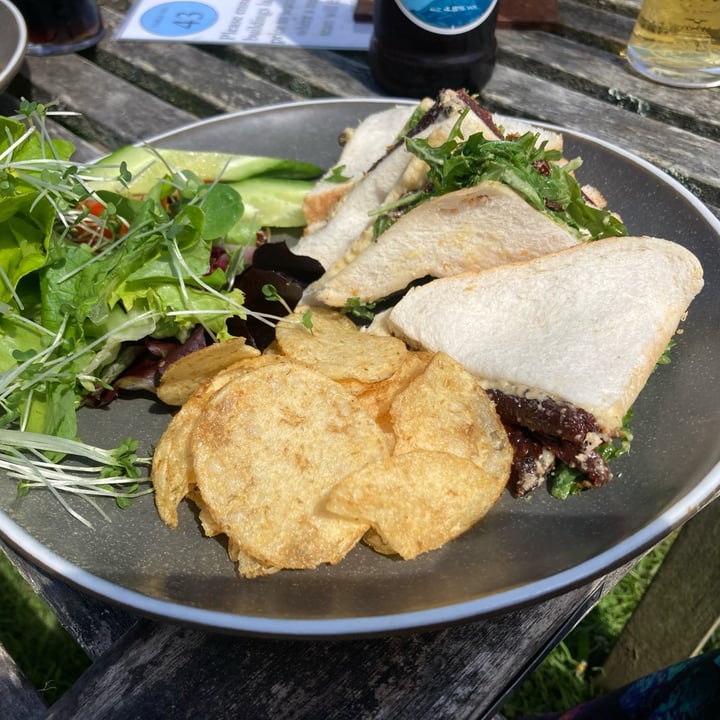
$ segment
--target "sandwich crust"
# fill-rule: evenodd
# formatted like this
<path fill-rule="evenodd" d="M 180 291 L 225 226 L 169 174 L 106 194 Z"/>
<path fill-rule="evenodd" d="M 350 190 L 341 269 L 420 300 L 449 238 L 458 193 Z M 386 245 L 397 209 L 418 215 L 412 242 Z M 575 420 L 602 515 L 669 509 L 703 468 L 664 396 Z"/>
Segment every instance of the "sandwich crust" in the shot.
<path fill-rule="evenodd" d="M 356 181 L 382 156 L 397 137 L 411 117 L 417 106 L 413 105 L 398 105 L 377 113 L 373 113 L 362 121 L 357 127 L 346 129 L 342 135 L 344 140 L 341 153 L 334 168 L 326 173 L 304 199 L 303 208 L 309 231 L 317 230 L 327 219 L 332 207 L 345 195 Z M 338 182 L 331 177 L 335 168 L 340 168 L 342 176 L 348 179 L 344 182 Z"/>

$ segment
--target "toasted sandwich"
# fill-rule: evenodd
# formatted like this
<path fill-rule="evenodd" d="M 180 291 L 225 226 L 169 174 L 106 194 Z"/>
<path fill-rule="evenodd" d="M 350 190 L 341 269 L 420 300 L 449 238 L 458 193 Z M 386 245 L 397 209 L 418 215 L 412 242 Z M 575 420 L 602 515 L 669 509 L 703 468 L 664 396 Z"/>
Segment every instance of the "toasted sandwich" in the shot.
<path fill-rule="evenodd" d="M 294 251 L 306 253 L 323 252 L 325 273 L 305 294 L 305 302 L 344 307 L 350 300 L 365 304 L 387 299 L 428 277 L 441 277 L 527 259 L 600 237 L 628 234 L 620 219 L 606 209 L 602 193 L 580 186 L 573 174 L 581 159 L 568 160 L 562 155 L 563 135 L 535 129 L 519 121 L 508 122 L 492 116 L 471 115 L 467 104 L 450 117 L 454 124 L 450 130 L 445 126 L 441 138 L 409 136 L 404 139 L 406 159 L 402 176 L 380 205 L 364 208 L 364 225 L 358 235 L 355 223 L 346 223 L 354 206 L 353 193 L 376 182 L 381 165 L 368 173 L 347 198 L 323 230 L 304 239 Z M 312 250 L 318 239 L 328 241 L 324 232 L 341 222 L 343 253 L 330 258 L 331 247 L 337 252 L 341 247 L 334 241 L 319 250 Z M 480 117 L 484 131 L 475 131 Z"/>
<path fill-rule="evenodd" d="M 378 160 L 384 155 L 402 133 L 418 109 L 422 110 L 423 104 L 418 105 L 399 105 L 371 114 L 355 127 L 346 128 L 338 139 L 341 149 L 340 155 L 334 166 L 328 170 L 305 197 L 303 204 L 303 209 L 307 225 L 307 233 L 315 232 L 326 223 L 331 210 Z"/>
<path fill-rule="evenodd" d="M 512 189 L 498 181 L 485 181 L 477 185 L 433 198 L 401 217 L 353 260 L 336 273 L 326 273 L 307 290 L 306 299 L 341 308 L 351 298 L 358 298 L 365 303 L 378 301 L 404 289 L 413 282 L 427 276 L 442 277 L 530 258 L 577 244 L 581 240 L 573 233 L 533 207 Z"/>
<path fill-rule="evenodd" d="M 294 253 L 315 258 L 327 271 L 342 261 L 353 246 L 358 244 L 358 239 L 372 223 L 372 212 L 379 207 L 397 200 L 406 193 L 423 187 L 426 181 L 423 164 L 411 163 L 413 156 L 399 138 L 390 148 L 383 148 L 383 154 L 371 168 L 352 184 L 347 193 L 343 194 L 334 205 L 328 206 L 325 221 L 313 214 L 312 224 L 293 248 Z M 487 137 L 498 139 L 501 135 L 490 115 L 465 93 L 452 90 L 444 90 L 426 113 L 406 132 L 409 137 L 426 138 L 434 145 L 442 144 L 455 128 L 462 112 L 461 125 L 465 133 L 479 133 Z M 378 148 L 373 146 L 368 151 L 369 155 L 376 156 Z"/>

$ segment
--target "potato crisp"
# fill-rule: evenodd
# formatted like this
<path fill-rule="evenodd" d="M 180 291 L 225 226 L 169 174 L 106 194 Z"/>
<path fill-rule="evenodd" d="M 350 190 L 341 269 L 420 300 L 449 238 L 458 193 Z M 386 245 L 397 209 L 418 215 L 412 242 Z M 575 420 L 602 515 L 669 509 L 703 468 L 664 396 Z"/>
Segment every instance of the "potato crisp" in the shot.
<path fill-rule="evenodd" d="M 312 328 L 305 327 L 298 312 L 277 328 L 277 342 L 261 355 L 236 348 L 196 353 L 197 357 L 168 378 L 178 386 L 169 396 L 184 402 L 156 447 L 152 475 L 159 516 L 171 527 L 178 526 L 178 505 L 185 498 L 195 506 L 204 534 L 227 539 L 228 555 L 242 577 L 256 578 L 291 569 L 302 570 L 339 562 L 360 542 L 378 552 L 410 559 L 439 547 L 471 528 L 497 501 L 509 477 L 512 452 L 489 396 L 463 367 L 446 355 L 410 351 L 397 338 L 369 335 L 336 310 L 312 309 Z M 199 362 L 208 357 L 208 368 Z"/>
<path fill-rule="evenodd" d="M 198 489 L 209 511 L 226 534 L 246 553 L 265 565 L 289 568 L 311 568 L 323 563 L 336 563 L 353 547 L 368 528 L 368 524 L 328 514 L 322 508 L 327 493 L 339 478 L 348 472 L 389 456 L 387 441 L 381 429 L 335 382 L 309 368 L 285 363 L 269 366 L 234 379 L 227 383 L 206 402 L 201 425 L 196 423 L 193 441 L 194 471 Z"/>
<path fill-rule="evenodd" d="M 242 359 L 252 357 L 259 356 L 260 352 L 254 347 L 247 345 L 244 338 L 236 338 L 220 343 L 215 343 L 184 356 L 168 366 L 167 370 L 163 373 L 157 394 L 160 400 L 169 405 L 182 405 L 198 387 L 225 368 Z"/>
<path fill-rule="evenodd" d="M 368 542 L 384 554 L 396 553 L 405 559 L 411 559 L 422 553 L 438 548 L 467 530 L 486 514 L 499 497 L 503 487 L 491 474 L 479 470 L 473 462 L 447 453 L 427 451 L 414 451 L 394 456 L 380 463 L 369 465 L 349 474 L 332 489 L 327 504 L 328 509 L 342 516 L 368 523 L 374 532 L 368 535 Z"/>
<path fill-rule="evenodd" d="M 278 346 L 285 355 L 296 362 L 315 368 L 336 380 L 356 380 L 368 383 L 376 382 L 390 377 L 400 366 L 408 350 L 402 340 L 388 336 L 377 336 L 360 332 L 351 320 L 339 312 L 320 308 L 312 308 L 312 330 L 301 323 L 302 312 L 298 311 L 278 324 L 276 334 Z"/>

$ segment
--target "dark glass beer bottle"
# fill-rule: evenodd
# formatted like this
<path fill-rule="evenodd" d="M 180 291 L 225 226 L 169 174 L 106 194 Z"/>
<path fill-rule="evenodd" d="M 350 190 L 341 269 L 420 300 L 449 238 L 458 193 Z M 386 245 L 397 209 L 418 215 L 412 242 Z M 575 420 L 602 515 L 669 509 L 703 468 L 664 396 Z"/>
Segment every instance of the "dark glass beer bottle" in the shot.
<path fill-rule="evenodd" d="M 370 65 L 374 78 L 385 91 L 399 96 L 414 97 L 433 96 L 442 88 L 465 89 L 477 93 L 488 81 L 494 68 L 496 51 L 495 29 L 497 10 L 497 0 L 374 0 L 374 29 L 369 52 Z"/>
<path fill-rule="evenodd" d="M 95 45 L 104 35 L 104 29 L 101 14 L 96 0 L 13 0 L 26 21 L 28 34 L 27 55 L 51 55 L 75 52 Z"/>

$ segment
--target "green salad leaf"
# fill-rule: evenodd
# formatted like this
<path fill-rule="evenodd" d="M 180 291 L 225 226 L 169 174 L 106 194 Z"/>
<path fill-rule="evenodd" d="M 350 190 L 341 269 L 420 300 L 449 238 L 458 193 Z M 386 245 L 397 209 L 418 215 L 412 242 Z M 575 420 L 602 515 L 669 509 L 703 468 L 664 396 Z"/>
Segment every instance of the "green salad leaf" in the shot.
<path fill-rule="evenodd" d="M 124 345 L 148 338 L 186 340 L 199 325 L 214 339 L 228 338 L 227 319 L 246 316 L 243 293 L 232 287 L 247 246 L 255 242 L 259 229 L 257 216 L 246 217 L 244 202 L 234 187 L 170 166 L 165 159 L 157 166 L 160 171 L 141 197 L 127 192 L 133 178 L 127 164 L 84 165 L 72 162 L 73 145 L 50 137 L 45 124 L 52 107 L 23 101 L 18 117 L 0 119 L 0 469 L 17 481 L 20 495 L 37 486 L 50 490 L 70 513 L 84 520 L 63 497 L 65 493 L 113 497 L 123 507 L 138 493 L 149 491 L 147 479 L 139 481 L 137 467 L 150 461 L 136 456 L 136 442 L 129 440 L 113 452 L 95 448 L 79 441 L 76 412 L 96 390 L 106 388 L 124 368 Z M 230 165 L 247 178 L 253 173 L 303 175 L 320 169 L 294 161 L 182 152 L 174 155 L 189 158 L 199 166 Z M 232 261 L 227 270 L 212 263 L 214 246 L 219 243 Z M 70 458 L 82 459 L 78 465 L 67 465 Z"/>

